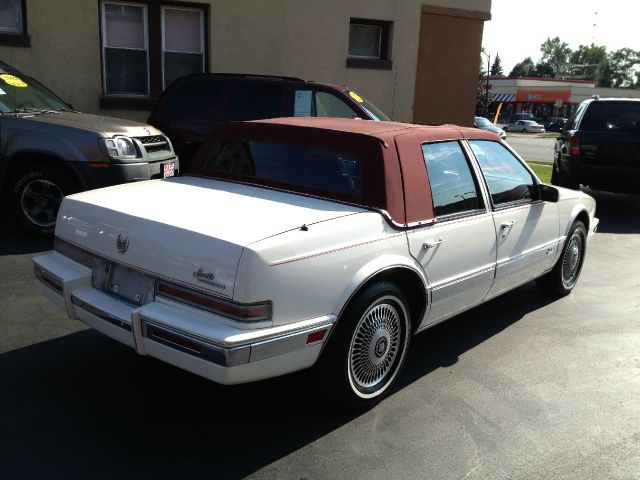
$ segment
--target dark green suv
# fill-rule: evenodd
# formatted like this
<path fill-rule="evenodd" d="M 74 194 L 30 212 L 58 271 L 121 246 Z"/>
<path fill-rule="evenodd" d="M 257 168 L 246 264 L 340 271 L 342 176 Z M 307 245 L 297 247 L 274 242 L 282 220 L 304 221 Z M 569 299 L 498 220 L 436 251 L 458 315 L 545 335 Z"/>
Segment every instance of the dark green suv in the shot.
<path fill-rule="evenodd" d="M 554 163 L 551 182 L 556 185 L 576 189 L 581 185 L 586 185 L 595 190 L 637 194 L 640 193 L 640 100 L 624 98 L 600 98 L 596 97 L 582 102 L 563 128 L 554 148 Z"/>
<path fill-rule="evenodd" d="M 42 234 L 53 234 L 59 206 L 64 196 L 72 193 L 111 185 L 174 175 L 178 173 L 179 163 L 169 139 L 159 130 L 143 123 L 77 112 L 38 81 L 0 61 L 0 193 L 3 197 L 2 205 L 8 205 L 22 226 L 31 231 Z"/>

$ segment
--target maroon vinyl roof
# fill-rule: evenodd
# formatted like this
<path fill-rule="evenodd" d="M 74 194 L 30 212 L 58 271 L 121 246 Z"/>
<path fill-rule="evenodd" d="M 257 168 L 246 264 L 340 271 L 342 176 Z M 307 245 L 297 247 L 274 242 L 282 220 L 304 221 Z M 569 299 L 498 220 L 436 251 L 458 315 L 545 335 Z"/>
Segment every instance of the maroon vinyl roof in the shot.
<path fill-rule="evenodd" d="M 403 123 L 312 117 L 293 117 L 253 121 L 224 123 L 214 129 L 195 157 L 190 174 L 217 177 L 215 173 L 204 171 L 200 168 L 208 151 L 215 142 L 222 139 L 252 140 L 317 147 L 356 155 L 366 160 L 362 176 L 363 185 L 361 198 L 343 198 L 338 194 L 334 195 L 336 200 L 350 201 L 385 210 L 397 226 L 432 221 L 434 214 L 427 173 L 422 153 L 422 143 L 450 140 L 471 139 L 481 139 L 499 141 L 498 135 L 481 129 L 459 127 L 454 125 L 426 126 Z M 296 190 L 313 194 L 317 192 L 306 192 L 297 186 Z"/>

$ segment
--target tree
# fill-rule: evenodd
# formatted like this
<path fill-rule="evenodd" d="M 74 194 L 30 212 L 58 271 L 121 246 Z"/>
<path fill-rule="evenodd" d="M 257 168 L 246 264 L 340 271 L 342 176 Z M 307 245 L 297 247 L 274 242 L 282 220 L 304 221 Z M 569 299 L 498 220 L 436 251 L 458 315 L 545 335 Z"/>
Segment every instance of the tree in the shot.
<path fill-rule="evenodd" d="M 612 87 L 625 88 L 632 88 L 636 82 L 637 68 L 640 64 L 640 52 L 634 50 L 629 48 L 623 48 L 611 53 L 608 58 L 610 81 Z"/>
<path fill-rule="evenodd" d="M 554 76 L 554 69 L 549 63 L 539 62 L 535 66 L 535 68 L 531 75 L 531 76 L 543 78 L 552 77 Z"/>
<path fill-rule="evenodd" d="M 610 71 L 608 67 L 608 56 L 605 46 L 596 45 L 592 43 L 590 46 L 584 45 L 580 45 L 577 50 L 573 51 L 570 56 L 567 71 L 572 78 L 596 81 L 598 86 L 607 86 L 611 82 L 606 78 Z"/>
<path fill-rule="evenodd" d="M 501 64 L 501 60 L 498 53 L 496 53 L 495 59 L 491 67 L 490 72 L 491 75 L 502 76 L 504 75 L 503 69 Z"/>
<path fill-rule="evenodd" d="M 488 111 L 491 100 L 491 87 L 490 83 L 487 89 L 487 79 L 486 75 L 481 71 L 478 76 L 477 92 L 476 99 L 476 116 L 484 116 L 488 115 Z"/>
<path fill-rule="evenodd" d="M 572 52 L 567 43 L 560 40 L 560 37 L 554 37 L 553 39 L 549 38 L 539 46 L 542 54 L 540 63 L 544 63 L 549 64 L 552 68 L 555 76 L 561 76 L 565 71 L 570 56 Z"/>
<path fill-rule="evenodd" d="M 516 64 L 513 68 L 508 77 L 522 77 L 533 76 L 535 69 L 535 65 L 531 57 L 526 57 L 523 61 Z"/>

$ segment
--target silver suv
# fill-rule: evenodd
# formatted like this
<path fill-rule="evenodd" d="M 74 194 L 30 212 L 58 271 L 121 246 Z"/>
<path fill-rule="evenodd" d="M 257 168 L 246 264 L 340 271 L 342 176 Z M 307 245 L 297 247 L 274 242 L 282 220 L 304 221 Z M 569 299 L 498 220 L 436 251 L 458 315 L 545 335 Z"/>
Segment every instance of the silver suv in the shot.
<path fill-rule="evenodd" d="M 149 125 L 132 121 L 78 112 L 37 81 L 0 61 L 0 192 L 22 226 L 37 234 L 53 234 L 59 206 L 64 196 L 75 192 L 123 183 L 178 175 L 179 161 L 169 140 L 161 131 Z"/>

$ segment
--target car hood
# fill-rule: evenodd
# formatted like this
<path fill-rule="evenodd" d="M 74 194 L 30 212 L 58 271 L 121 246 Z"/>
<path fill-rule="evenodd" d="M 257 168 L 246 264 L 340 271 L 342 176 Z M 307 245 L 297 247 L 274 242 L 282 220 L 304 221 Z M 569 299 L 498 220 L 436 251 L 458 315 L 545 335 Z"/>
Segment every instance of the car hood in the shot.
<path fill-rule="evenodd" d="M 481 127 L 479 128 L 490 131 L 499 134 L 504 133 L 502 129 L 493 125 L 489 126 Z"/>
<path fill-rule="evenodd" d="M 232 297 L 237 269 L 243 249 L 255 242 L 308 225 L 364 211 L 360 208 L 315 198 L 251 186 L 194 177 L 182 177 L 110 187 L 76 194 L 65 198 L 58 217 L 56 235 L 101 256 L 124 265 L 185 284 Z M 125 252 L 118 249 L 125 237 L 129 246 Z"/>
<path fill-rule="evenodd" d="M 87 130 L 103 134 L 104 137 L 111 137 L 115 135 L 124 135 L 134 137 L 141 137 L 153 135 L 161 135 L 160 131 L 154 127 L 140 122 L 117 118 L 76 112 L 59 112 L 55 113 L 46 113 L 36 114 L 28 119 L 31 121 Z"/>

